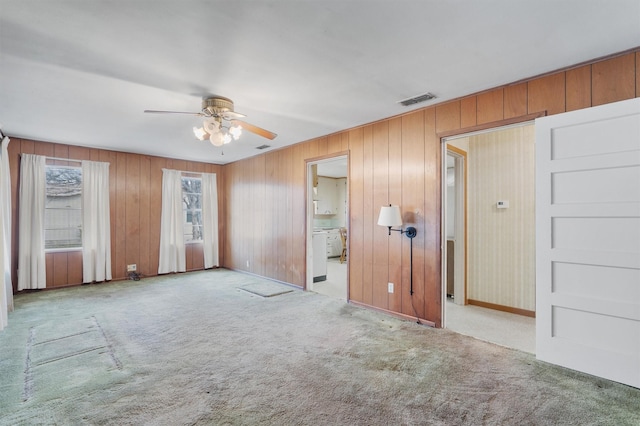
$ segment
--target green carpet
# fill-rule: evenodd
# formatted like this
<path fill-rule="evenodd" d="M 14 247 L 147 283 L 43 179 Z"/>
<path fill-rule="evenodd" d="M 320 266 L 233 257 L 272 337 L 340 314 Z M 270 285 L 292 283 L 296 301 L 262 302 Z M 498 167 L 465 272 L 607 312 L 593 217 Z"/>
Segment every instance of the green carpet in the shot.
<path fill-rule="evenodd" d="M 264 283 L 290 288 L 251 276 L 223 269 L 16 295 L 14 312 L 10 314 L 8 327 L 0 335 L 0 425 L 483 425 L 640 425 L 640 390 L 537 361 L 534 356 L 442 330 L 428 328 L 310 292 L 295 290 L 273 297 L 259 297 L 242 289 L 249 284 Z"/>

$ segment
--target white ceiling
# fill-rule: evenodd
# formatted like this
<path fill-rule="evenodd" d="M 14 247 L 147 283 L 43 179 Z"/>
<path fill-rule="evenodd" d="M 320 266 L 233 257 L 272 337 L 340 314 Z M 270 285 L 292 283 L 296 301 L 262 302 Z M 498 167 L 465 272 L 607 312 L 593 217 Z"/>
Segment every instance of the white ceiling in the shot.
<path fill-rule="evenodd" d="M 274 149 L 402 113 L 412 109 L 400 106 L 397 101 L 432 91 L 439 98 L 413 107 L 419 108 L 607 55 L 640 46 L 640 0 L 353 0 L 349 1 L 283 0 L 278 1 L 154 0 L 0 0 L 0 120 L 3 132 L 11 136 L 222 164 L 265 152 L 254 149 L 265 142 Z M 200 123 L 194 116 L 143 114 L 144 109 L 200 111 L 202 97 L 220 95 L 233 99 L 236 110 L 247 115 L 246 121 L 279 134 L 273 142 L 245 132 L 240 140 L 221 149 L 195 139 L 191 129 Z"/>

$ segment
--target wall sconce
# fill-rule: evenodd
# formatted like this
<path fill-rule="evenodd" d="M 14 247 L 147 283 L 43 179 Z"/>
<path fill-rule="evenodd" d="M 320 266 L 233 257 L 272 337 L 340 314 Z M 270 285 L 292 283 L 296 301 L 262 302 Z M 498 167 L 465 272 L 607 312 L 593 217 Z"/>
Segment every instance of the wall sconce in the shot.
<path fill-rule="evenodd" d="M 394 206 L 390 205 L 381 207 L 378 221 L 378 225 L 388 227 L 389 236 L 391 235 L 391 231 L 396 231 L 406 235 L 411 240 L 410 249 L 410 295 L 413 295 L 413 282 L 412 259 L 413 247 L 412 249 L 413 238 L 416 236 L 417 232 L 415 227 L 407 227 L 404 231 L 402 228 L 398 229 L 393 229 L 394 226 L 401 227 L 403 224 L 399 206 Z"/>

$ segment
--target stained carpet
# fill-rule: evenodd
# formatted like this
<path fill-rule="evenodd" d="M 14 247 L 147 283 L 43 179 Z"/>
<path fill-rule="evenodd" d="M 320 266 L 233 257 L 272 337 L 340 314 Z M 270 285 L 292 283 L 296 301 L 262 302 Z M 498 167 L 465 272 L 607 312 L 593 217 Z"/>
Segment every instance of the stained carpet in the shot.
<path fill-rule="evenodd" d="M 9 325 L 0 335 L 0 425 L 141 425 L 632 425 L 640 424 L 640 390 L 537 361 L 533 355 L 487 343 L 445 330 L 437 330 L 344 303 L 331 297 L 296 290 L 274 297 L 262 297 L 239 289 L 245 286 L 269 281 L 223 269 L 16 295 L 16 310 L 10 314 Z"/>

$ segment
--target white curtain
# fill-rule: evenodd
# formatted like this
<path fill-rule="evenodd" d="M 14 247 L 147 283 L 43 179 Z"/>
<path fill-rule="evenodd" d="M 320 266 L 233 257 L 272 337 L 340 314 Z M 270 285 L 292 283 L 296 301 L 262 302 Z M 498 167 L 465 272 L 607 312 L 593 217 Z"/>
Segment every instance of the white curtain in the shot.
<path fill-rule="evenodd" d="M 111 264 L 110 221 L 109 188 L 109 163 L 88 161 L 82 161 L 82 241 L 83 263 L 83 283 L 107 281 L 112 279 Z"/>
<path fill-rule="evenodd" d="M 183 223 L 184 225 L 182 199 L 182 179 L 181 172 L 176 170 L 163 169 L 162 196 L 161 226 L 160 243 L 159 264 L 158 273 L 163 274 L 173 272 L 186 272 L 186 261 Z"/>
<path fill-rule="evenodd" d="M 0 152 L 0 294 L 0 330 L 7 326 L 8 322 L 8 312 L 13 311 L 13 290 L 11 276 L 11 190 L 8 151 L 9 137 L 4 137 L 1 143 Z"/>
<path fill-rule="evenodd" d="M 216 174 L 202 173 L 202 204 L 203 226 L 203 241 L 204 263 L 205 268 L 210 268 L 219 266 L 218 229 L 218 208 L 217 185 Z"/>
<path fill-rule="evenodd" d="M 45 253 L 44 229 L 45 197 L 45 157 L 29 154 L 22 154 L 20 172 L 19 210 L 21 213 L 19 219 L 19 244 L 18 267 L 18 290 L 46 288 Z"/>

